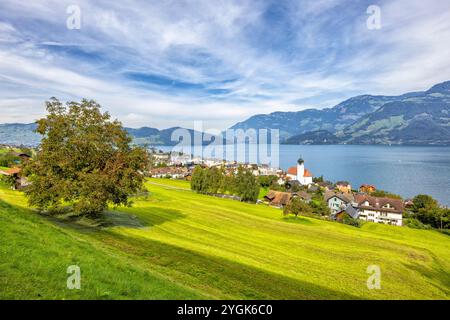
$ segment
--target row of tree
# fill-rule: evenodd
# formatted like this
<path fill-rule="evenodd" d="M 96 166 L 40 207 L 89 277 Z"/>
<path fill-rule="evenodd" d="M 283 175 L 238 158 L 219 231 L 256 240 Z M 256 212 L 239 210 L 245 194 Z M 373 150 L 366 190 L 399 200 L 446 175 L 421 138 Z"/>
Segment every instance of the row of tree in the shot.
<path fill-rule="evenodd" d="M 257 201 L 260 189 L 260 185 L 257 178 L 253 175 L 252 171 L 241 166 L 237 170 L 236 172 L 230 172 L 226 173 L 224 169 L 215 167 L 209 168 L 203 168 L 198 166 L 193 170 L 191 182 L 191 189 L 197 193 L 206 194 L 225 194 L 234 195 L 240 198 L 241 201 L 248 202 L 255 202 Z"/>

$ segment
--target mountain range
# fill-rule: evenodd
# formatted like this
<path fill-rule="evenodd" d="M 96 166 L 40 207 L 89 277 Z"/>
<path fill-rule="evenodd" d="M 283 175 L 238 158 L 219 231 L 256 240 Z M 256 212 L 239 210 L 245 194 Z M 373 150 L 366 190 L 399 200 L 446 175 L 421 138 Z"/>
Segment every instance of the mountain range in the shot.
<path fill-rule="evenodd" d="M 281 142 L 288 144 L 387 144 L 410 145 L 450 145 L 450 80 L 436 85 L 426 91 L 420 92 L 412 92 L 397 96 L 365 95 L 357 96 L 344 101 L 331 108 L 319 109 L 310 109 L 294 112 L 278 112 L 256 115 L 234 125 L 230 129 L 279 129 Z M 16 124 L 0 124 L 0 143 L 20 145 L 38 145 L 41 137 L 35 132 L 36 124 Z M 133 137 L 135 143 L 153 145 L 174 145 L 178 143 L 171 140 L 172 133 L 180 127 L 175 127 L 162 130 L 148 127 L 138 128 L 125 128 Z M 192 138 L 195 131 L 188 129 Z M 212 139 L 211 135 L 205 134 L 207 139 Z"/>
<path fill-rule="evenodd" d="M 16 145 L 37 146 L 40 142 L 41 136 L 35 132 L 37 125 L 33 123 L 31 124 L 9 123 L 11 124 L 0 124 L 0 144 Z M 146 144 L 150 146 L 157 146 L 159 145 L 172 146 L 176 145 L 180 142 L 171 140 L 172 133 L 178 129 L 184 129 L 179 127 L 175 127 L 162 130 L 148 127 L 136 128 L 125 128 L 126 131 L 133 137 L 134 143 L 142 145 Z M 195 130 L 187 129 L 191 137 L 191 142 L 193 140 Z M 205 134 L 204 136 L 204 140 L 208 141 L 212 139 L 213 135 Z"/>
<path fill-rule="evenodd" d="M 319 109 L 311 109 L 295 112 L 276 112 L 269 114 L 256 115 L 231 127 L 233 129 L 279 129 L 282 142 L 289 144 L 388 144 L 411 145 L 450 145 L 450 80 L 436 85 L 427 91 L 407 93 L 399 96 L 360 95 L 346 100 L 331 108 Z"/>

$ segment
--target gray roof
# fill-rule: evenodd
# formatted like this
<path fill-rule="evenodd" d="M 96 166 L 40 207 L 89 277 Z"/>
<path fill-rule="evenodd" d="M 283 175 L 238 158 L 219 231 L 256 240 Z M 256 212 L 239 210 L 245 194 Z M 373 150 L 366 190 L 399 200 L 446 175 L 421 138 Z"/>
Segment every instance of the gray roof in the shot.
<path fill-rule="evenodd" d="M 350 203 L 344 210 L 348 215 L 355 219 L 357 219 L 359 216 L 359 211 L 354 208 Z"/>

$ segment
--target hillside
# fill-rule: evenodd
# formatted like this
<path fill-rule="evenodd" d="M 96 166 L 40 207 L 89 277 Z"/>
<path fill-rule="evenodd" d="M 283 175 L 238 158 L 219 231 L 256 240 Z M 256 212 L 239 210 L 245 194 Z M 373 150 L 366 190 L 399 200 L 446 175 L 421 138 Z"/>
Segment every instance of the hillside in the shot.
<path fill-rule="evenodd" d="M 307 218 L 283 218 L 280 210 L 261 205 L 254 205 L 192 193 L 185 182 L 152 179 L 147 183 L 150 193 L 149 197 L 136 199 L 134 207 L 108 212 L 106 221 L 110 225 L 104 228 L 87 226 L 87 221 L 77 223 L 42 217 L 25 207 L 25 200 L 20 193 L 0 187 L 0 289 L 0 299 L 81 299 L 175 299 L 179 298 L 202 299 L 361 299 L 450 299 L 450 237 L 434 231 L 419 230 L 367 223 L 360 229 L 336 223 Z M 82 290 L 66 290 L 66 267 L 74 264 L 81 266 Z M 381 290 L 367 290 L 367 265 L 379 265 L 382 271 Z"/>
<path fill-rule="evenodd" d="M 299 144 L 334 144 L 338 143 L 355 144 L 395 144 L 418 145 L 450 145 L 450 81 L 434 85 L 428 91 L 407 93 L 399 96 L 380 96 L 364 95 L 351 98 L 333 107 L 320 110 L 309 109 L 297 112 L 276 112 L 266 115 L 256 115 L 231 127 L 234 129 L 263 128 L 279 129 L 284 143 Z"/>

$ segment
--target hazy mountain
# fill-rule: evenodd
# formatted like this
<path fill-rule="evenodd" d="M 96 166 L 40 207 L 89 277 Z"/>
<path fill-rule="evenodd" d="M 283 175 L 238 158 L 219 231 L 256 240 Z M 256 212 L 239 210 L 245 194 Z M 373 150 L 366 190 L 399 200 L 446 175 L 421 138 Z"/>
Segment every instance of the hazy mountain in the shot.
<path fill-rule="evenodd" d="M 36 129 L 36 124 L 22 124 L 16 123 L 14 124 L 0 124 L 0 144 L 36 146 L 40 143 L 41 136 L 33 131 Z M 154 128 L 144 127 L 139 129 L 129 128 L 125 128 L 134 139 L 134 143 L 139 144 L 146 144 L 150 146 L 161 145 L 173 146 L 178 144 L 180 140 L 172 141 L 171 138 L 172 134 L 175 130 L 184 128 L 176 127 L 160 130 Z M 192 142 L 194 139 L 194 130 L 188 129 L 183 129 L 190 133 Z M 204 133 L 204 139 L 210 141 L 214 136 Z"/>
<path fill-rule="evenodd" d="M 450 81 L 435 85 L 426 92 L 412 92 L 397 96 L 382 96 L 362 95 L 347 100 L 331 108 L 316 110 L 310 109 L 297 112 L 276 112 L 266 115 L 256 115 L 243 122 L 238 123 L 231 128 L 235 129 L 264 128 L 279 129 L 282 142 L 296 144 L 333 144 L 337 143 L 360 144 L 427 144 L 450 145 Z"/>

